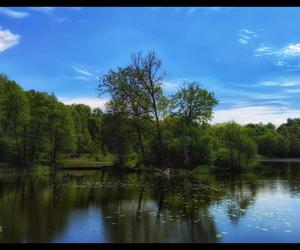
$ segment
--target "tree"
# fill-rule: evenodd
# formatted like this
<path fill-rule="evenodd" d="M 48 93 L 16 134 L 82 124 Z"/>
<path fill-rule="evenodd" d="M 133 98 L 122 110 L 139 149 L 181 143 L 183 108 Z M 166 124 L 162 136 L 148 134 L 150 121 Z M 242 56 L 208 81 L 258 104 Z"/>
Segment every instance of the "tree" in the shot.
<path fill-rule="evenodd" d="M 90 134 L 89 127 L 89 123 L 92 116 L 92 111 L 90 107 L 86 105 L 82 104 L 73 104 L 71 105 L 73 120 L 74 118 L 74 122 L 76 133 L 76 145 L 77 151 L 76 149 L 77 156 L 79 156 L 83 153 L 91 153 L 93 150 L 93 143 L 92 138 Z"/>
<path fill-rule="evenodd" d="M 160 121 L 166 108 L 167 101 L 163 94 L 162 86 L 162 82 L 166 73 L 161 72 L 161 60 L 157 58 L 156 54 L 153 52 L 149 52 L 144 58 L 140 53 L 132 55 L 130 67 L 133 71 L 138 81 L 139 86 L 143 94 L 144 102 L 148 103 L 147 108 L 147 112 L 150 116 L 154 117 L 156 125 L 156 130 L 158 145 L 158 153 L 159 157 L 158 161 L 162 168 L 165 164 L 165 151 L 163 143 L 163 138 L 161 126 Z"/>
<path fill-rule="evenodd" d="M 131 152 L 131 129 L 126 118 L 126 113 L 123 109 L 124 105 L 118 105 L 118 100 L 111 99 L 106 105 L 107 112 L 104 118 L 104 136 L 103 141 L 108 150 L 116 155 L 116 160 L 114 165 L 118 168 L 123 168 L 127 166 L 130 152 Z"/>
<path fill-rule="evenodd" d="M 277 139 L 275 133 L 274 133 L 269 132 L 265 134 L 258 137 L 257 136 L 258 151 L 260 154 L 268 156 L 273 156 L 277 153 L 278 149 L 278 144 Z"/>
<path fill-rule="evenodd" d="M 90 136 L 93 142 L 93 152 L 97 153 L 100 152 L 104 152 L 103 134 L 104 120 L 104 114 L 100 108 L 96 108 L 92 110 L 92 113 L 88 123 L 88 125 Z"/>
<path fill-rule="evenodd" d="M 147 97 L 141 88 L 139 80 L 136 76 L 136 74 L 130 66 L 125 68 L 120 68 L 116 71 L 111 70 L 108 74 L 104 75 L 100 80 L 99 89 L 100 94 L 109 93 L 115 102 L 113 103 L 119 106 L 122 106 L 123 117 L 130 120 L 137 133 L 140 150 L 144 164 L 145 162 L 145 150 L 143 140 L 143 124 L 144 120 L 148 119 L 149 107 L 149 102 L 147 102 Z"/>
<path fill-rule="evenodd" d="M 3 98 L 1 102 L 2 124 L 2 128 L 3 132 L 6 136 L 14 138 L 14 143 L 13 147 L 15 152 L 13 157 L 14 161 L 18 164 L 25 165 L 26 154 L 26 150 L 25 145 L 26 139 L 27 127 L 29 119 L 29 113 L 28 100 L 24 92 L 20 86 L 15 82 L 9 80 L 6 76 L 1 76 L 1 90 Z"/>
<path fill-rule="evenodd" d="M 278 134 L 277 139 L 277 150 L 276 155 L 278 155 L 280 157 L 288 157 L 290 150 L 290 142 L 289 138 L 285 137 L 280 134 Z"/>
<path fill-rule="evenodd" d="M 218 144 L 216 148 L 216 163 L 217 165 L 229 168 L 232 171 L 241 171 L 245 167 L 250 166 L 252 162 L 256 155 L 257 150 L 255 141 L 249 137 L 246 129 L 242 126 L 234 122 L 225 123 L 214 126 L 215 133 L 218 140 Z"/>
<path fill-rule="evenodd" d="M 75 133 L 74 122 L 71 114 L 71 109 L 63 104 L 58 102 L 53 102 L 52 105 L 51 112 L 49 116 L 49 126 L 50 148 L 50 162 L 55 167 L 57 158 L 59 153 L 72 153 L 76 150 L 75 137 Z"/>
<path fill-rule="evenodd" d="M 189 148 L 187 134 L 187 130 L 191 128 L 194 125 L 202 124 L 206 124 L 212 117 L 212 113 L 214 106 L 218 104 L 218 100 L 214 96 L 213 92 L 208 92 L 207 90 L 202 88 L 198 82 L 186 82 L 176 94 L 171 97 L 171 102 L 170 106 L 172 115 L 179 117 L 179 120 L 181 128 L 181 135 L 183 139 L 184 143 L 184 155 L 185 159 L 184 164 L 188 165 L 190 161 Z"/>
<path fill-rule="evenodd" d="M 31 90 L 26 93 L 29 101 L 30 117 L 28 126 L 27 141 L 28 157 L 28 161 L 32 163 L 39 158 L 42 153 L 46 153 L 49 148 L 49 143 L 48 128 L 50 127 L 49 120 L 49 116 L 51 112 L 51 104 L 57 100 L 53 96 L 49 96 L 47 93 L 43 93 Z"/>
<path fill-rule="evenodd" d="M 295 157 L 299 157 L 300 155 L 300 120 L 299 118 L 289 119 L 291 118 L 287 119 L 287 123 L 285 123 L 279 126 L 277 130 L 279 133 L 281 135 L 289 140 L 289 156 Z"/>

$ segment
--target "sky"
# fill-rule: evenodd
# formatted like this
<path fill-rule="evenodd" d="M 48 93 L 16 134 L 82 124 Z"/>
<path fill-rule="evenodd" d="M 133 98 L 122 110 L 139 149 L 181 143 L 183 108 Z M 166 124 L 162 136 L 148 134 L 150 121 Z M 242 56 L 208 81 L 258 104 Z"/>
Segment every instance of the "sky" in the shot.
<path fill-rule="evenodd" d="M 93 107 L 103 107 L 109 96 L 98 97 L 97 90 L 98 78 L 110 70 L 129 64 L 131 53 L 155 51 L 162 62 L 162 67 L 166 74 L 163 85 L 166 96 L 174 94 L 184 81 L 199 81 L 208 91 L 213 91 L 219 102 L 214 112 L 212 123 L 224 122 L 233 120 L 242 124 L 264 122 L 271 122 L 278 126 L 290 118 L 300 117 L 300 8 L 295 7 L 87 7 L 0 7 L 0 71 L 21 85 L 25 91 L 32 89 L 55 94 L 59 100 L 67 104 L 76 103 L 84 103 Z"/>

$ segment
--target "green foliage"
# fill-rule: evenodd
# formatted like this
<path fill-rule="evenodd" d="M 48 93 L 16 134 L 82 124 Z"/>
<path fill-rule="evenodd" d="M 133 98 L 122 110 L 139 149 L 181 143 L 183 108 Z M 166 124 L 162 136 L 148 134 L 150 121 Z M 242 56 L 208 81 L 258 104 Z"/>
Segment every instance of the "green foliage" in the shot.
<path fill-rule="evenodd" d="M 258 149 L 260 153 L 266 156 L 272 156 L 276 154 L 278 150 L 278 145 L 276 135 L 277 134 L 270 132 L 267 133 L 259 136 L 257 138 Z"/>
<path fill-rule="evenodd" d="M 205 89 L 197 82 L 185 82 L 181 88 L 173 95 L 168 98 L 164 95 L 162 85 L 165 74 L 161 69 L 162 62 L 153 51 L 144 56 L 140 53 L 133 55 L 129 64 L 124 67 L 111 70 L 100 79 L 99 86 L 99 94 L 109 94 L 111 98 L 107 105 L 104 113 L 98 108 L 92 110 L 89 106 L 82 104 L 65 105 L 59 102 L 55 96 L 33 90 L 25 91 L 15 82 L 10 80 L 5 75 L 0 75 L 0 162 L 10 162 L 15 163 L 19 166 L 28 166 L 41 161 L 48 161 L 54 165 L 63 159 L 75 157 L 79 161 L 80 157 L 89 155 L 88 161 L 98 161 L 106 157 L 113 161 L 115 166 L 123 168 L 130 167 L 138 167 L 149 170 L 149 166 L 193 169 L 200 165 L 213 165 L 233 171 L 240 171 L 254 164 L 257 154 L 268 157 L 300 157 L 300 118 L 289 119 L 277 129 L 272 123 L 264 124 L 248 124 L 244 126 L 231 122 L 223 124 L 213 125 L 207 124 L 213 116 L 213 110 L 218 103 L 213 93 Z"/>
<path fill-rule="evenodd" d="M 210 165 L 200 165 L 196 167 L 193 171 L 193 175 L 195 176 L 200 175 L 213 173 L 214 169 L 214 167 Z"/>
<path fill-rule="evenodd" d="M 182 88 L 177 93 L 171 97 L 170 106 L 170 111 L 173 117 L 176 117 L 175 121 L 177 122 L 177 131 L 179 138 L 177 141 L 177 146 L 180 146 L 184 155 L 184 161 L 178 161 L 187 166 L 194 166 L 203 163 L 210 163 L 213 161 L 212 144 L 211 136 L 209 136 L 203 126 L 200 128 L 199 126 L 207 123 L 212 117 L 212 111 L 215 105 L 217 105 L 218 101 L 213 94 L 202 88 L 200 84 L 196 82 L 186 82 Z M 174 145 L 171 144 L 171 152 L 174 152 Z"/>
<path fill-rule="evenodd" d="M 223 167 L 228 168 L 233 171 L 241 171 L 245 167 L 251 166 L 256 156 L 257 148 L 255 141 L 247 134 L 247 129 L 240 125 L 234 122 L 228 122 L 230 123 L 221 124 L 214 127 L 216 135 L 218 139 L 218 145 L 216 151 L 216 165 Z"/>
<path fill-rule="evenodd" d="M 208 92 L 207 90 L 202 88 L 198 82 L 185 82 L 183 86 L 176 94 L 172 96 L 170 105 L 171 109 L 171 113 L 176 116 L 179 116 L 182 122 L 183 126 L 190 126 L 193 124 L 197 124 L 207 123 L 212 117 L 212 111 L 214 106 L 218 104 L 218 100 L 214 96 L 213 92 Z"/>

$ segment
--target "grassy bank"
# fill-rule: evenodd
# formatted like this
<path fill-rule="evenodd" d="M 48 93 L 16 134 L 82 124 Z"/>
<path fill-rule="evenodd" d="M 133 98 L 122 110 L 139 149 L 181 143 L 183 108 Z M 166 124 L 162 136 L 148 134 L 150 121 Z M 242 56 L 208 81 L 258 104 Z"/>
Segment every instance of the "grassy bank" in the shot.
<path fill-rule="evenodd" d="M 91 169 L 95 168 L 96 169 L 107 166 L 111 166 L 113 161 L 113 157 L 110 155 L 103 157 L 98 157 L 87 155 L 82 155 L 84 156 L 74 158 L 60 159 L 57 163 L 57 164 L 59 168 L 68 169 L 68 168 L 73 169 Z"/>

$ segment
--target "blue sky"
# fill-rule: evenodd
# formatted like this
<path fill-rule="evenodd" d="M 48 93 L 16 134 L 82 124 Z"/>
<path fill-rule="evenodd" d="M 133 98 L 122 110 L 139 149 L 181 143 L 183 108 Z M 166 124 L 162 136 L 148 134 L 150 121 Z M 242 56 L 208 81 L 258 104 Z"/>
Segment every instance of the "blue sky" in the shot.
<path fill-rule="evenodd" d="M 241 123 L 256 122 L 272 122 L 277 125 L 284 122 L 289 117 L 300 117 L 300 28 L 300 8 L 262 7 L 172 7 L 141 7 L 137 8 L 109 7 L 74 7 L 62 8 L 46 7 L 40 8 L 32 7 L 0 7 L 0 71 L 19 83 L 26 90 L 33 89 L 53 93 L 64 103 L 85 103 L 92 106 L 103 106 L 108 97 L 98 98 L 96 89 L 98 84 L 97 77 L 106 73 L 110 70 L 128 63 L 132 53 L 140 51 L 146 53 L 153 49 L 163 62 L 163 68 L 167 75 L 163 86 L 166 94 L 170 95 L 175 92 L 184 80 L 199 81 L 209 90 L 214 92 L 220 102 L 214 113 L 213 123 L 234 120 Z"/>

